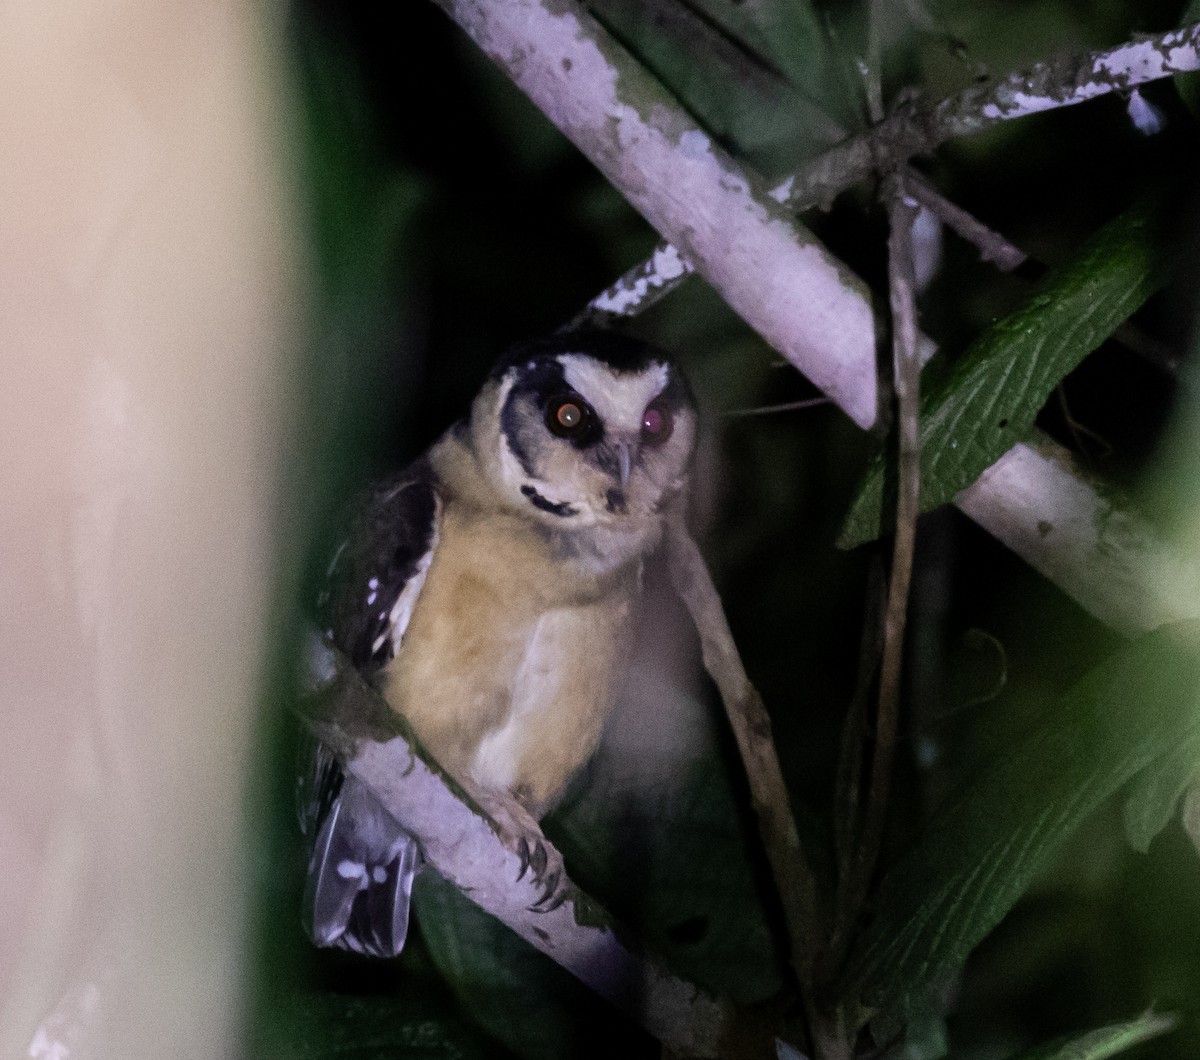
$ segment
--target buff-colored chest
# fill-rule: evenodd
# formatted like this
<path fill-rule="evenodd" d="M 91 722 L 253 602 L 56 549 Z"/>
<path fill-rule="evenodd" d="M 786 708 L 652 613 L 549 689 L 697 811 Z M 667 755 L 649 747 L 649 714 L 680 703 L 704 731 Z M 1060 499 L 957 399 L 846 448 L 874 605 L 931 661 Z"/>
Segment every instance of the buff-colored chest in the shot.
<path fill-rule="evenodd" d="M 640 576 L 637 562 L 601 578 L 583 574 L 566 558 L 556 557 L 546 540 L 515 517 L 484 517 L 467 506 L 450 502 L 444 506 L 436 552 L 398 653 L 384 675 L 384 692 L 391 706 L 409 719 L 422 743 L 452 775 L 487 788 L 513 790 L 536 813 L 542 812 L 593 750 L 619 690 L 630 636 L 631 612 Z"/>

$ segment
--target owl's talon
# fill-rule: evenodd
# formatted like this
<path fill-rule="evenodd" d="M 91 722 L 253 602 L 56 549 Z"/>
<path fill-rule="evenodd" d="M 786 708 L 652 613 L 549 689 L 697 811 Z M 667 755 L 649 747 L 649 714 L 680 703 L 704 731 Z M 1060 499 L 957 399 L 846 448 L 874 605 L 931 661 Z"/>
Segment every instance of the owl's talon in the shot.
<path fill-rule="evenodd" d="M 515 852 L 519 860 L 518 874 L 514 880 L 518 882 L 523 879 L 530 866 L 530 846 L 526 837 L 522 835 L 517 840 L 515 847 Z"/>
<path fill-rule="evenodd" d="M 546 875 L 548 867 L 547 842 L 543 840 L 534 842 L 530 855 L 529 862 L 535 880 L 539 881 Z"/>
<path fill-rule="evenodd" d="M 558 907 L 566 900 L 567 877 L 562 856 L 548 840 L 535 819 L 518 799 L 505 792 L 475 792 L 474 796 L 497 825 L 503 842 L 519 860 L 518 882 L 529 876 L 533 884 L 538 890 L 539 896 L 528 908 L 532 911 L 546 912 Z"/>
<path fill-rule="evenodd" d="M 527 907 L 531 911 L 541 913 L 549 913 L 562 906 L 565 902 L 568 895 L 567 880 L 561 871 L 555 870 L 541 881 L 543 888 L 542 894 L 538 901 Z"/>

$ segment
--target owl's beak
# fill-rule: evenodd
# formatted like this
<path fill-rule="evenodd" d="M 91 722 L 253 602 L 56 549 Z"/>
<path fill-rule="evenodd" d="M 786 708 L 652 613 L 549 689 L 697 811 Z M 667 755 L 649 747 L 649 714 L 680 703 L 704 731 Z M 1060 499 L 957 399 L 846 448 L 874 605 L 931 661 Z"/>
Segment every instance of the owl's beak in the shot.
<path fill-rule="evenodd" d="M 624 441 L 616 441 L 615 446 L 618 463 L 619 475 L 622 488 L 627 485 L 631 471 L 633 457 L 630 444 Z"/>

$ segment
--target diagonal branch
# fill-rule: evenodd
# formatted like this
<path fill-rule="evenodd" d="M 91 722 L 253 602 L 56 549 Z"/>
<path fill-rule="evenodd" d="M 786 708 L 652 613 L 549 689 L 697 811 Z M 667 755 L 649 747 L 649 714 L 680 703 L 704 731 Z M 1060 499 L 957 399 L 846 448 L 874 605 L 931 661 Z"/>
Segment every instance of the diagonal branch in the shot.
<path fill-rule="evenodd" d="M 643 954 L 631 950 L 618 935 L 618 926 L 594 901 L 569 883 L 567 900 L 555 910 L 537 913 L 529 908 L 539 897 L 539 889 L 529 878 L 518 880 L 522 867 L 511 842 L 503 843 L 498 825 L 447 784 L 447 778 L 417 745 L 406 724 L 325 640 L 312 630 L 306 649 L 309 676 L 296 708 L 311 731 L 327 746 L 346 770 L 368 786 L 382 805 L 420 842 L 426 861 L 479 905 L 629 1015 L 677 1055 L 716 1057 L 721 1036 L 729 1031 L 727 1008 L 692 985 L 672 976 Z"/>
<path fill-rule="evenodd" d="M 1083 56 L 1066 56 L 1036 64 L 998 80 L 971 87 L 923 108 L 911 102 L 871 128 L 825 151 L 769 191 L 770 196 L 798 211 L 829 203 L 841 192 L 878 171 L 881 162 L 893 166 L 932 151 L 950 139 L 979 132 L 1001 122 L 1079 103 L 1179 73 L 1200 70 L 1200 22 Z M 633 315 L 645 310 L 681 284 L 694 269 L 668 244 L 659 244 L 650 258 L 632 268 L 588 304 L 583 317 L 594 320 Z M 659 262 L 671 264 L 664 272 L 658 269 Z"/>
<path fill-rule="evenodd" d="M 877 171 L 882 156 L 892 166 L 932 151 L 949 139 L 977 133 L 1002 122 L 1061 107 L 1079 104 L 1109 93 L 1200 68 L 1200 22 L 1084 56 L 1067 56 L 1039 63 L 995 81 L 975 85 L 929 106 L 910 105 L 894 112 L 880 124 L 844 141 L 804 167 L 788 189 L 786 202 L 798 209 L 829 201 L 841 191 Z"/>

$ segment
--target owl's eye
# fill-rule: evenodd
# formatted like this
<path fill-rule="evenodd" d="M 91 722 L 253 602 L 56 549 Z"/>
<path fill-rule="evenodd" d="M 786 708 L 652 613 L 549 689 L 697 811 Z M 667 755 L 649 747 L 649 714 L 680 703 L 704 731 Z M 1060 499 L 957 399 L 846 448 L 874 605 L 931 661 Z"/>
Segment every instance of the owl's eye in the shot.
<path fill-rule="evenodd" d="M 671 412 L 666 406 L 659 404 L 652 404 L 645 409 L 643 414 L 641 432 L 644 443 L 651 446 L 657 446 L 664 442 L 671 436 L 673 429 L 673 418 Z"/>
<path fill-rule="evenodd" d="M 594 415 L 589 405 L 577 396 L 552 400 L 547 408 L 547 425 L 551 432 L 560 437 L 577 438 L 583 435 L 591 425 Z"/>

